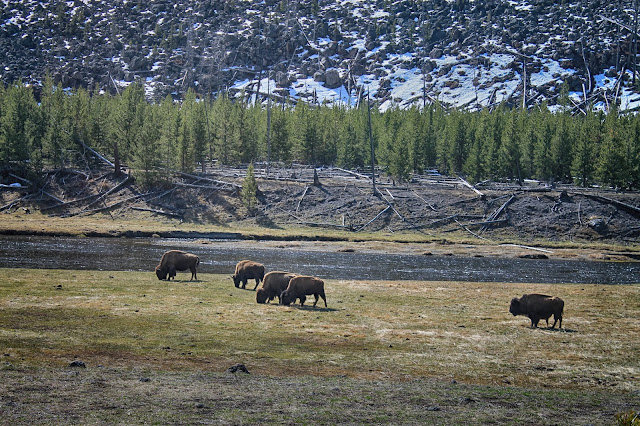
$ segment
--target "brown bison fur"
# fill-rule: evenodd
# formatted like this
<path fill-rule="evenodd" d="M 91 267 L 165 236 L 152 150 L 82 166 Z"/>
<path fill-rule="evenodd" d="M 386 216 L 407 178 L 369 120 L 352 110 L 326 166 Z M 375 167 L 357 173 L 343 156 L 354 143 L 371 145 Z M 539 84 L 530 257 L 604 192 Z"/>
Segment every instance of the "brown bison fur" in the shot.
<path fill-rule="evenodd" d="M 256 289 L 260 282 L 264 278 L 265 274 L 265 268 L 262 264 L 249 260 L 243 260 L 238 262 L 236 266 L 235 274 L 231 276 L 234 282 L 235 287 L 238 288 L 241 281 L 242 283 L 242 289 L 246 288 L 247 280 L 251 279 L 255 279 L 256 284 L 254 290 Z"/>
<path fill-rule="evenodd" d="M 296 299 L 300 299 L 300 305 L 303 306 L 306 299 L 306 295 L 314 295 L 315 299 L 313 306 L 315 307 L 320 296 L 324 301 L 325 307 L 327 307 L 326 297 L 324 290 L 324 281 L 318 278 L 309 276 L 296 276 L 291 279 L 287 288 L 281 295 L 281 303 L 284 305 L 288 305 L 295 302 Z"/>
<path fill-rule="evenodd" d="M 170 280 L 176 276 L 176 271 L 183 271 L 190 270 L 192 274 L 191 280 L 197 279 L 197 267 L 200 261 L 197 255 L 178 250 L 171 250 L 164 253 L 159 263 L 155 269 L 156 274 L 159 280 L 163 280 L 167 278 Z"/>
<path fill-rule="evenodd" d="M 528 317 L 531 321 L 531 328 L 536 328 L 540 319 L 545 319 L 548 327 L 549 325 L 549 318 L 554 315 L 554 322 L 551 328 L 555 328 L 556 323 L 559 321 L 559 328 L 562 328 L 562 318 L 564 305 L 564 301 L 557 297 L 538 294 L 525 294 L 520 298 L 513 298 L 510 305 L 509 312 L 515 315 L 523 315 Z"/>
<path fill-rule="evenodd" d="M 297 275 L 293 273 L 280 271 L 273 271 L 266 274 L 261 288 L 256 291 L 256 301 L 261 304 L 272 301 L 277 296 L 280 304 L 281 299 L 281 294 L 288 286 L 291 279 Z"/>

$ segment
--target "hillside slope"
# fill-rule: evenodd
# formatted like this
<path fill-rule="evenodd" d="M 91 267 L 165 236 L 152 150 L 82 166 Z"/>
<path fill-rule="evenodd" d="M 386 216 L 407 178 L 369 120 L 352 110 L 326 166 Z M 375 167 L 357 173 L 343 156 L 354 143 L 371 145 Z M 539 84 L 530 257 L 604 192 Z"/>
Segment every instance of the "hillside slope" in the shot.
<path fill-rule="evenodd" d="M 416 0 L 266 1 L 231 0 L 207 2 L 131 1 L 67 1 L 2 0 L 0 14 L 0 77 L 6 84 L 18 79 L 37 84 L 48 71 L 65 87 L 98 87 L 114 92 L 136 80 L 144 84 L 149 98 L 158 100 L 170 93 L 179 98 L 190 86 L 203 94 L 228 90 L 236 96 L 272 93 L 283 99 L 354 104 L 368 94 L 384 109 L 436 102 L 455 107 L 474 109 L 503 102 L 533 106 L 545 102 L 554 105 L 565 81 L 578 110 L 585 99 L 601 108 L 616 100 L 622 110 L 634 110 L 640 102 L 637 88 L 633 84 L 633 28 L 636 15 L 633 1 L 473 0 Z"/>
<path fill-rule="evenodd" d="M 175 231 L 223 227 L 231 231 L 263 229 L 264 238 L 278 237 L 285 229 L 294 238 L 308 236 L 316 240 L 348 237 L 353 241 L 375 232 L 380 238 L 402 241 L 449 241 L 549 243 L 592 243 L 625 244 L 637 248 L 639 237 L 640 195 L 566 186 L 551 187 L 537 182 L 517 184 L 487 182 L 472 189 L 459 179 L 437 175 L 415 176 L 411 182 L 398 185 L 385 176 L 377 176 L 378 195 L 374 197 L 370 178 L 361 174 L 334 168 L 316 169 L 320 185 L 314 185 L 314 168 L 272 168 L 267 180 L 265 170 L 258 167 L 256 173 L 259 194 L 256 209 L 251 215 L 243 204 L 240 192 L 246 170 L 225 168 L 209 169 L 206 175 L 177 174 L 170 186 L 143 190 L 129 176 L 116 177 L 99 169 L 88 174 L 71 170 L 56 170 L 47 175 L 44 186 L 46 191 L 32 190 L 17 182 L 11 187 L 0 188 L 0 212 L 7 215 L 2 232 L 13 233 L 12 223 L 27 219 L 24 214 L 40 212 L 47 218 L 68 218 L 83 224 L 82 217 L 105 214 L 113 220 L 113 229 L 121 229 L 118 220 L 140 220 L 155 224 L 152 231 L 123 233 L 132 236 L 149 236 L 166 228 Z M 35 229 L 34 233 L 48 232 L 46 227 Z M 298 235 L 294 229 L 307 229 Z"/>

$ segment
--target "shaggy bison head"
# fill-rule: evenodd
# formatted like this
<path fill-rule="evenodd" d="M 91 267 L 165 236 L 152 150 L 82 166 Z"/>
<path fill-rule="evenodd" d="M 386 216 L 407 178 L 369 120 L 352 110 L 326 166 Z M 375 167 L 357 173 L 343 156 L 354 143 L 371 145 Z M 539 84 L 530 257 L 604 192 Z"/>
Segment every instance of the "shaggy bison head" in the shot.
<path fill-rule="evenodd" d="M 158 267 L 156 267 L 155 272 L 159 280 L 165 280 L 167 277 L 168 271 Z"/>
<path fill-rule="evenodd" d="M 296 300 L 295 296 L 291 294 L 287 291 L 286 290 L 281 293 L 281 304 L 284 305 L 288 306 L 289 305 Z"/>
<path fill-rule="evenodd" d="M 517 315 L 521 314 L 520 300 L 517 298 L 513 298 L 511 301 L 509 311 L 513 316 L 517 316 Z"/>
<path fill-rule="evenodd" d="M 266 303 L 267 297 L 266 291 L 265 290 L 261 288 L 262 289 L 258 289 L 256 293 L 256 299 L 257 303 L 262 304 Z"/>
<path fill-rule="evenodd" d="M 239 288 L 239 285 L 241 281 L 241 277 L 239 275 L 235 274 L 230 277 L 233 279 L 234 284 L 236 288 Z"/>

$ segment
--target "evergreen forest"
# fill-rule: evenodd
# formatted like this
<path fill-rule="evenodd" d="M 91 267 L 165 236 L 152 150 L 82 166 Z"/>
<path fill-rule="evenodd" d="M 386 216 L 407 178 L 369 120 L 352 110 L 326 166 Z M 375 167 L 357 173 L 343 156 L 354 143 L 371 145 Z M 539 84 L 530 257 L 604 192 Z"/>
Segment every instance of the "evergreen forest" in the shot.
<path fill-rule="evenodd" d="M 599 185 L 626 190 L 640 190 L 640 116 L 620 115 L 613 106 L 608 114 L 590 109 L 574 115 L 568 107 L 552 113 L 545 105 L 527 110 L 505 106 L 473 112 L 444 109 L 436 105 L 407 109 L 393 108 L 383 112 L 363 101 L 359 107 L 323 106 L 286 102 L 272 103 L 270 108 L 221 95 L 214 99 L 203 98 L 190 89 L 179 103 L 169 96 L 160 102 L 149 102 L 141 85 L 134 83 L 118 94 L 106 94 L 97 89 L 63 89 L 48 78 L 38 90 L 19 82 L 0 88 L 0 165 L 35 180 L 46 169 L 87 166 L 88 146 L 119 164 L 128 165 L 141 185 L 150 186 L 161 184 L 176 170 L 187 172 L 203 170 L 207 164 L 238 165 L 269 160 L 289 164 L 294 162 L 318 166 L 329 165 L 353 169 L 368 169 L 371 164 L 371 142 L 374 146 L 375 164 L 399 182 L 411 179 L 412 174 L 436 170 L 442 174 L 460 174 L 473 183 L 485 180 L 514 180 L 535 179 L 547 182 L 573 183 L 583 186 Z"/>

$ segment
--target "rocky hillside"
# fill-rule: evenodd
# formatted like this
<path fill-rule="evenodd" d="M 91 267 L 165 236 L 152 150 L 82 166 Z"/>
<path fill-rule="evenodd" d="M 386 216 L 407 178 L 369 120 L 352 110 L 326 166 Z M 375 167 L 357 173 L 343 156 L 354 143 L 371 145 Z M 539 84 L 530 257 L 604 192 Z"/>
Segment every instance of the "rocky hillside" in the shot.
<path fill-rule="evenodd" d="M 257 2 L 247 0 L 179 1 L 81 0 L 63 1 L 3 0 L 0 4 L 0 73 L 3 81 L 40 82 L 47 71 L 65 87 L 96 87 L 113 92 L 135 80 L 144 84 L 151 99 L 160 99 L 171 93 L 180 97 L 190 86 L 201 93 L 217 93 L 227 89 L 235 96 L 269 92 L 295 101 L 356 103 L 368 93 L 384 108 L 436 102 L 451 106 L 474 109 L 505 101 L 514 104 L 556 103 L 565 80 L 576 108 L 586 99 L 602 108 L 615 99 L 624 111 L 640 107 L 640 97 L 633 85 L 633 32 L 635 12 L 632 0 L 419 0 L 346 0 L 330 1 L 266 0 Z"/>

